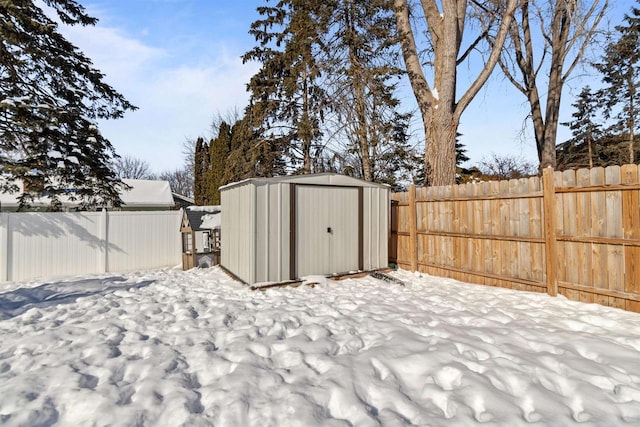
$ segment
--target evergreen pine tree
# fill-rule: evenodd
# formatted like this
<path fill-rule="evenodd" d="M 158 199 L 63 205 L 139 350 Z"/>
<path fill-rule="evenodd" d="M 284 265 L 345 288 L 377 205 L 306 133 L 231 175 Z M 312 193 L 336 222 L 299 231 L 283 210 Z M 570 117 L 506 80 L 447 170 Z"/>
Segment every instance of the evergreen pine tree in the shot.
<path fill-rule="evenodd" d="M 262 64 L 258 73 L 252 77 L 247 89 L 251 91 L 251 125 L 255 124 L 260 137 L 265 138 L 273 143 L 286 145 L 288 149 L 276 147 L 276 151 L 289 153 L 292 168 L 303 173 L 312 173 L 313 158 L 319 153 L 320 123 L 326 108 L 326 94 L 319 82 L 321 70 L 316 58 L 318 51 L 318 42 L 326 25 L 321 22 L 324 15 L 318 11 L 326 9 L 325 3 L 314 0 L 279 0 L 275 6 L 258 7 L 258 11 L 262 17 L 251 25 L 250 32 L 259 44 L 243 56 L 243 61 L 256 61 Z"/>
<path fill-rule="evenodd" d="M 234 182 L 249 178 L 256 177 L 255 170 L 255 162 L 252 154 L 253 144 L 255 138 L 249 115 L 245 115 L 242 119 L 238 120 L 231 128 L 230 151 L 227 163 L 224 170 L 223 181 L 226 183 Z"/>
<path fill-rule="evenodd" d="M 254 129 L 253 154 L 261 153 L 255 173 L 262 175 L 280 174 L 288 169 L 296 173 L 336 170 L 367 180 L 390 180 L 388 165 L 392 153 L 399 154 L 394 144 L 403 145 L 404 141 L 394 139 L 397 128 L 405 126 L 409 116 L 395 111 L 400 102 L 394 96 L 399 69 L 393 65 L 399 57 L 392 0 L 372 0 L 365 2 L 349 0 L 279 0 L 274 6 L 257 8 L 262 18 L 253 23 L 251 31 L 259 45 L 243 56 L 245 61 L 253 60 L 262 63 L 260 71 L 253 77 L 248 87 L 251 92 L 251 105 L 248 110 Z M 278 162 L 278 155 L 286 155 L 287 163 Z"/>
<path fill-rule="evenodd" d="M 602 126 L 594 120 L 599 116 L 600 105 L 600 101 L 594 92 L 587 85 L 581 92 L 572 106 L 576 109 L 572 115 L 573 120 L 567 123 L 562 123 L 571 129 L 573 137 L 570 140 L 558 145 L 557 150 L 557 170 L 586 167 L 592 168 L 598 164 L 597 141 L 602 137 Z"/>
<path fill-rule="evenodd" d="M 408 120 L 408 116 L 398 114 L 396 108 L 400 101 L 393 95 L 398 82 L 392 78 L 400 74 L 400 70 L 393 65 L 400 58 L 395 28 L 392 0 L 372 0 L 365 2 L 349 0 L 332 0 L 326 2 L 331 17 L 329 30 L 323 32 L 322 44 L 325 59 L 323 63 L 328 80 L 331 110 L 336 113 L 336 129 L 330 133 L 347 142 L 347 151 L 357 159 L 357 175 L 368 181 L 375 180 L 379 174 L 377 162 L 388 152 L 396 151 L 392 144 L 403 142 L 393 140 L 395 129 Z"/>
<path fill-rule="evenodd" d="M 200 206 L 208 204 L 207 183 L 209 168 L 209 147 L 202 137 L 197 139 L 195 146 L 194 165 L 194 198 L 195 204 Z"/>
<path fill-rule="evenodd" d="M 32 0 L 0 1 L 0 191 L 18 191 L 17 179 L 23 180 L 28 190 L 21 198 L 21 207 L 26 206 L 39 192 L 44 191 L 52 200 L 52 208 L 60 207 L 59 196 L 63 193 L 79 200 L 87 206 L 109 202 L 119 206 L 118 189 L 124 186 L 109 165 L 116 155 L 110 142 L 101 135 L 96 125 L 96 119 L 121 118 L 125 111 L 135 109 L 124 97 L 103 81 L 103 75 L 93 67 L 90 60 L 59 33 L 57 24 Z M 73 0 L 43 0 L 44 4 L 54 9 L 63 23 L 70 25 L 94 25 L 98 20 L 87 15 L 83 7 Z"/>
<path fill-rule="evenodd" d="M 214 139 L 212 139 L 209 148 L 210 165 L 208 182 L 211 204 L 216 205 L 220 205 L 220 196 L 219 187 L 228 183 L 224 181 L 225 169 L 231 149 L 231 138 L 232 140 L 231 126 L 223 121 L 220 125 L 218 131 L 218 136 Z"/>
<path fill-rule="evenodd" d="M 603 75 L 603 81 L 606 85 L 600 94 L 604 101 L 605 118 L 614 118 L 613 132 L 625 134 L 628 153 L 628 163 L 635 163 L 635 137 L 640 123 L 637 119 L 639 109 L 637 104 L 638 90 L 640 83 L 640 8 L 633 7 L 630 15 L 625 15 L 624 19 L 626 25 L 616 26 L 618 39 L 608 45 L 601 62 L 594 65 Z"/>
<path fill-rule="evenodd" d="M 422 174 L 424 170 L 423 163 L 423 156 L 419 153 L 409 144 L 408 127 L 408 123 L 403 120 L 398 120 L 399 125 L 395 129 L 393 138 L 393 143 L 388 144 L 388 148 L 378 155 L 375 164 L 375 172 L 374 181 L 390 185 L 393 191 L 405 191 L 408 183 L 412 182 L 415 178 L 424 179 Z"/>

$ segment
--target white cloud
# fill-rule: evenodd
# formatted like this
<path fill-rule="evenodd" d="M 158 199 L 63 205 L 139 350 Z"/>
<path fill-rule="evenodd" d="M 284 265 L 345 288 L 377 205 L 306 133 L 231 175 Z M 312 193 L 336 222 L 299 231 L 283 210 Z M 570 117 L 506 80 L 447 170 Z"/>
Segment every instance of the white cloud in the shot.
<path fill-rule="evenodd" d="M 199 136 L 209 136 L 211 119 L 216 112 L 225 112 L 235 107 L 243 108 L 246 104 L 248 96 L 245 90 L 246 83 L 255 71 L 255 66 L 243 65 L 239 59 L 219 58 L 218 65 L 206 67 L 188 67 L 184 66 L 159 70 L 145 81 L 137 81 L 133 100 L 141 110 L 126 115 L 122 120 L 104 123 L 102 127 L 104 133 L 112 142 L 120 154 L 132 155 L 149 161 L 154 169 L 161 170 L 178 167 L 182 162 L 182 143 L 187 138 L 195 138 Z"/>
<path fill-rule="evenodd" d="M 127 82 L 134 76 L 145 73 L 149 66 L 155 62 L 167 57 L 167 53 L 161 49 L 145 45 L 140 41 L 129 37 L 121 31 L 117 29 L 97 26 L 93 27 L 70 27 L 64 26 L 62 30 L 63 35 L 73 42 L 90 58 L 97 68 L 107 75 L 107 79 L 111 84 Z"/>
<path fill-rule="evenodd" d="M 211 119 L 216 112 L 225 112 L 233 108 L 243 108 L 249 98 L 245 88 L 250 78 L 257 70 L 256 64 L 242 64 L 240 57 L 242 52 L 232 53 L 223 43 L 216 46 L 208 45 L 197 52 L 185 46 L 185 51 L 170 51 L 148 45 L 116 28 L 96 26 L 86 28 L 78 27 L 62 27 L 63 34 L 83 51 L 106 76 L 106 81 L 138 107 L 138 111 L 126 113 L 124 119 L 101 122 L 100 127 L 103 134 L 112 142 L 118 154 L 134 156 L 148 161 L 154 170 L 159 171 L 181 167 L 183 158 L 182 147 L 185 138 L 195 138 L 199 136 L 209 136 Z"/>

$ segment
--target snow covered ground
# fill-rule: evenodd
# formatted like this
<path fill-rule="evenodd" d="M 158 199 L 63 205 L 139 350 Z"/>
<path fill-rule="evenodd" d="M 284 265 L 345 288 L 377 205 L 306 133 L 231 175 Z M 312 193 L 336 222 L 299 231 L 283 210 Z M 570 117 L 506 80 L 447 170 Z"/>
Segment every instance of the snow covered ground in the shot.
<path fill-rule="evenodd" d="M 408 285 L 385 283 L 371 277 L 334 282 L 322 279 L 318 286 L 251 291 L 214 268 L 184 272 L 174 269 L 109 276 L 99 276 L 0 285 L 0 426 L 65 425 L 267 426 L 542 425 L 640 425 L 640 315 L 541 295 L 473 285 L 405 272 L 393 273 Z"/>

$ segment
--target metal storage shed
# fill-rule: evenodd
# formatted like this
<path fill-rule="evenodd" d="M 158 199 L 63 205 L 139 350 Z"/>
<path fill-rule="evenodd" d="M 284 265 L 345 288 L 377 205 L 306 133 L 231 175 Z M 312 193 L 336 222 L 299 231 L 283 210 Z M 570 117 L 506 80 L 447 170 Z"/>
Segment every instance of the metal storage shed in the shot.
<path fill-rule="evenodd" d="M 298 279 L 308 275 L 325 275 L 383 268 L 388 266 L 389 187 L 337 174 L 325 173 L 312 175 L 304 175 L 270 178 L 253 178 L 221 187 L 222 216 L 221 221 L 221 265 L 246 283 L 275 282 Z"/>

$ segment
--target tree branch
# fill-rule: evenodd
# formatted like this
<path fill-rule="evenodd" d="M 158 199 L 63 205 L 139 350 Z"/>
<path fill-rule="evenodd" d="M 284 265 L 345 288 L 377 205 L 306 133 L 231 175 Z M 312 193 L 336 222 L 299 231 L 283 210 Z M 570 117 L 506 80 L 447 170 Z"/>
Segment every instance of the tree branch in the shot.
<path fill-rule="evenodd" d="M 436 100 L 428 83 L 424 75 L 417 52 L 416 44 L 409 18 L 409 8 L 407 0 L 394 0 L 394 11 L 399 34 L 401 41 L 401 46 L 409 79 L 414 93 L 423 117 L 426 115 Z M 425 3 L 432 3 L 435 7 L 435 2 L 431 1 L 423 0 L 423 7 Z M 426 102 L 421 102 L 421 100 L 426 100 Z"/>
<path fill-rule="evenodd" d="M 581 60 L 587 47 L 588 46 L 604 16 L 610 0 L 605 0 L 604 4 L 600 10 L 595 20 L 585 35 L 579 50 L 571 64 L 563 75 L 561 80 L 564 82 L 572 72 Z M 593 14 L 599 1 L 595 1 L 576 31 L 576 35 L 583 31 L 588 20 Z M 577 36 L 571 39 L 569 50 L 572 48 L 577 38 Z"/>
<path fill-rule="evenodd" d="M 466 59 L 470 54 L 478 45 L 481 41 L 487 37 L 489 32 L 488 27 L 471 43 L 471 44 L 460 57 L 457 61 L 457 65 L 459 65 L 466 60 Z"/>
<path fill-rule="evenodd" d="M 428 27 L 429 32 L 431 33 L 432 42 L 434 46 L 436 45 L 438 40 L 442 39 L 443 28 L 442 17 L 435 0 L 421 0 L 421 4 L 424 12 Z M 408 13 L 409 6 L 407 0 L 405 0 L 400 3 L 404 3 Z M 398 4 L 400 2 L 395 1 L 394 4 Z"/>
<path fill-rule="evenodd" d="M 471 101 L 476 95 L 484 84 L 487 81 L 499 59 L 501 52 L 512 22 L 514 13 L 518 5 L 518 0 L 507 0 L 507 5 L 502 17 L 502 21 L 497 35 L 493 44 L 489 59 L 476 79 L 457 103 L 454 113 L 455 117 L 458 121 L 462 113 L 468 106 Z"/>

